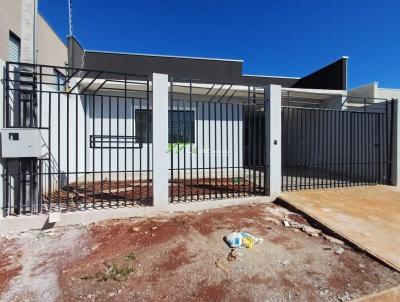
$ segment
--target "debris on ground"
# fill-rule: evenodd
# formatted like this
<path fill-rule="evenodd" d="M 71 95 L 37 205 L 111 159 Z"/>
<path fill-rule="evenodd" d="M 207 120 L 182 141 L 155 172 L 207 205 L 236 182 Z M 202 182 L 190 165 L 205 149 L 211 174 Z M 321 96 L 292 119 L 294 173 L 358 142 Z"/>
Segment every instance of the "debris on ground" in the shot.
<path fill-rule="evenodd" d="M 345 250 L 341 247 L 335 251 L 335 253 L 341 255 L 344 251 Z"/>
<path fill-rule="evenodd" d="M 317 237 L 323 232 L 310 226 L 305 225 L 294 221 L 284 220 L 283 223 L 285 227 L 290 227 L 292 228 L 301 230 L 311 236 Z"/>
<path fill-rule="evenodd" d="M 244 232 L 234 232 L 224 237 L 224 239 L 227 244 L 230 248 L 253 248 L 255 244 L 259 244 L 259 243 L 263 242 L 263 239 L 252 235 L 248 233 Z"/>
<path fill-rule="evenodd" d="M 344 241 L 341 240 L 325 234 L 322 234 L 322 237 L 327 240 L 333 243 L 335 243 L 339 245 L 344 245 Z"/>
<path fill-rule="evenodd" d="M 228 275 L 229 273 L 228 269 L 225 264 L 222 258 L 220 260 L 219 258 L 216 262 L 215 260 L 215 265 L 223 271 Z"/>
<path fill-rule="evenodd" d="M 285 266 L 290 264 L 290 260 L 286 259 L 284 260 L 279 260 L 278 262 L 283 265 Z"/>
<path fill-rule="evenodd" d="M 228 255 L 227 260 L 229 261 L 233 261 L 237 260 L 237 259 L 239 255 L 237 250 L 235 249 L 231 249 L 230 253 Z"/>

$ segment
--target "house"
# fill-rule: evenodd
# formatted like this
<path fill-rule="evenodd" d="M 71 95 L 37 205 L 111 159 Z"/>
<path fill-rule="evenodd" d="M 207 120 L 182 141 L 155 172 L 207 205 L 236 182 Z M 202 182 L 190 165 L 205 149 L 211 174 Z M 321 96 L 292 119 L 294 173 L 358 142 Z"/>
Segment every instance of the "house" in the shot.
<path fill-rule="evenodd" d="M 379 87 L 379 82 L 375 82 L 371 83 L 354 88 L 348 91 L 348 95 L 355 103 L 358 99 L 358 102 L 375 103 L 380 100 L 393 99 L 400 99 L 400 89 L 395 89 Z"/>
<path fill-rule="evenodd" d="M 308 75 L 300 77 L 249 75 L 243 73 L 243 61 L 239 60 L 153 55 L 86 50 L 72 35 L 68 40 L 68 66 L 47 64 L 7 62 L 5 71 L 4 128 L 2 132 L 4 215 L 46 213 L 53 211 L 77 211 L 109 207 L 132 206 L 158 206 L 170 203 L 243 197 L 256 194 L 273 195 L 285 190 L 391 182 L 392 116 L 391 102 L 385 100 L 385 106 L 373 114 L 347 100 L 347 56 L 342 58 Z"/>

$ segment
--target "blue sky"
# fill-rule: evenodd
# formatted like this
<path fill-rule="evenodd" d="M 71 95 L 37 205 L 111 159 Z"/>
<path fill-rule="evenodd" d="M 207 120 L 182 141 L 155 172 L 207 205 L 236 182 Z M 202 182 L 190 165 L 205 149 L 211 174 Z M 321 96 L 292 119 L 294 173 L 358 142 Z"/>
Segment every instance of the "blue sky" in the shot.
<path fill-rule="evenodd" d="M 244 73 L 251 74 L 294 76 L 305 75 L 343 56 L 349 56 L 349 86 L 353 87 L 374 81 L 378 81 L 382 87 L 400 88 L 400 0 L 260 0 L 254 1 L 232 0 L 172 1 L 141 0 L 73 0 L 73 13 L 74 33 L 85 49 L 158 54 L 238 59 L 244 59 Z M 67 0 L 40 0 L 39 9 L 58 34 L 64 39 L 68 33 Z"/>

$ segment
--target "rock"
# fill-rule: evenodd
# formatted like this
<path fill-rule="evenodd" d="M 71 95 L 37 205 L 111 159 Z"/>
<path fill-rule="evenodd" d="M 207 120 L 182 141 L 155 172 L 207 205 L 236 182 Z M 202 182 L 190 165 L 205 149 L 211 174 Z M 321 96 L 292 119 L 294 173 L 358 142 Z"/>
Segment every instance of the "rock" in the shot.
<path fill-rule="evenodd" d="M 120 289 L 116 292 L 119 294 L 123 291 Z"/>
<path fill-rule="evenodd" d="M 98 244 L 93 245 L 90 249 L 92 251 L 98 250 L 97 249 L 101 246 Z"/>
<path fill-rule="evenodd" d="M 108 294 L 109 297 L 113 297 L 115 294 L 116 293 L 112 292 Z"/>
<path fill-rule="evenodd" d="M 291 226 L 289 222 L 285 220 L 284 219 L 283 223 L 285 227 L 290 227 Z"/>
<path fill-rule="evenodd" d="M 91 293 L 90 295 L 89 293 L 86 297 L 89 299 L 92 297 Z"/>
<path fill-rule="evenodd" d="M 290 264 L 290 260 L 286 259 L 284 260 L 280 260 L 279 263 L 285 266 Z"/>
<path fill-rule="evenodd" d="M 340 255 L 341 254 L 345 251 L 344 250 L 342 247 L 338 249 L 335 251 L 335 253 Z"/>
<path fill-rule="evenodd" d="M 156 226 L 152 227 L 152 230 L 154 230 L 158 228 L 159 227 Z"/>

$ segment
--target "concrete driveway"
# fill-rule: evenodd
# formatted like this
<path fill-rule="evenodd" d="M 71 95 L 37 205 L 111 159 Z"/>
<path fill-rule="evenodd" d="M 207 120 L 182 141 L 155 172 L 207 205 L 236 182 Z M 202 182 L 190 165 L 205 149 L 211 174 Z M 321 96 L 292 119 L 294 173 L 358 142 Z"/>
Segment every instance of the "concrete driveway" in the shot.
<path fill-rule="evenodd" d="M 339 234 L 374 256 L 383 261 L 400 272 L 400 188 L 389 186 L 382 186 L 355 187 L 348 188 L 302 191 L 283 193 L 280 198 L 321 223 L 330 229 Z"/>

